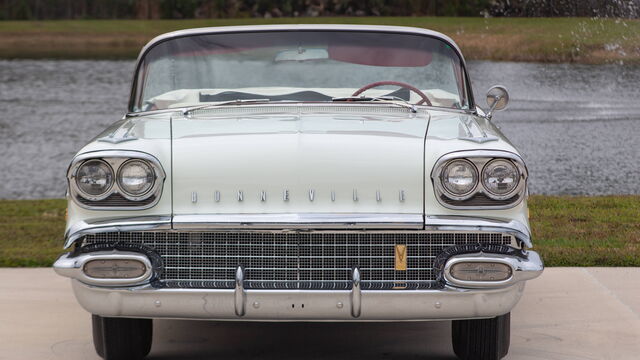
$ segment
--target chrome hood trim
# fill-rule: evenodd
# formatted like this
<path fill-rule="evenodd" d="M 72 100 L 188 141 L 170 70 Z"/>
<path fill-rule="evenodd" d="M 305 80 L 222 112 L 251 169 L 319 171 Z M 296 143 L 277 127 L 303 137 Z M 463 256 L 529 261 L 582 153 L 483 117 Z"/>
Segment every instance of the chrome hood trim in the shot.
<path fill-rule="evenodd" d="M 213 215 L 176 215 L 173 219 L 173 229 L 183 230 L 188 229 L 235 229 L 239 228 L 262 229 L 339 229 L 343 230 L 354 229 L 422 229 L 424 225 L 422 214 L 341 214 L 300 213 L 296 214 L 235 214 Z"/>
<path fill-rule="evenodd" d="M 469 113 L 462 113 L 445 109 L 432 109 L 428 135 L 428 139 L 451 140 L 460 140 L 464 142 L 468 142 L 470 146 L 477 144 L 477 148 L 485 148 L 488 146 L 494 146 L 495 142 L 505 142 L 510 145 L 508 140 L 495 125 L 485 118 Z"/>

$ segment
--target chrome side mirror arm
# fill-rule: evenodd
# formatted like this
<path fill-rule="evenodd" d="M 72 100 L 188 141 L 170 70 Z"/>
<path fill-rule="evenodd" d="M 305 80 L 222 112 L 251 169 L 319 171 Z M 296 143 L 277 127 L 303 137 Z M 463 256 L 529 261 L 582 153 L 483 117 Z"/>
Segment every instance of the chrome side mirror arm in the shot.
<path fill-rule="evenodd" d="M 485 118 L 491 119 L 495 111 L 500 111 L 506 109 L 509 102 L 509 95 L 507 89 L 501 85 L 497 85 L 490 88 L 487 92 L 486 98 L 487 104 L 489 108 L 485 115 Z"/>

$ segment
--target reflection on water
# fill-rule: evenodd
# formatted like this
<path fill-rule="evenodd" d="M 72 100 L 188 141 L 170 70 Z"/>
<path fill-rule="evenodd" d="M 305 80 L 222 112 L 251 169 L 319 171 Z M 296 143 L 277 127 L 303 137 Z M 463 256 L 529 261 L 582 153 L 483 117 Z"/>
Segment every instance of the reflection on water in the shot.
<path fill-rule="evenodd" d="M 503 84 L 509 89 L 512 100 L 508 110 L 496 114 L 494 120 L 521 151 L 529 167 L 531 193 L 560 194 L 609 194 L 640 193 L 640 167 L 637 160 L 640 156 L 640 112 L 639 67 L 610 65 L 597 66 L 583 65 L 471 62 L 469 66 L 478 104 L 484 105 L 484 94 L 490 85 Z M 0 61 L 0 179 L 0 198 L 40 198 L 63 197 L 65 190 L 65 172 L 69 161 L 78 149 L 108 125 L 121 117 L 126 107 L 133 66 L 132 61 L 72 61 L 21 60 L 17 61 Z"/>
<path fill-rule="evenodd" d="M 640 67 L 611 65 L 535 64 L 480 62 L 471 62 L 470 67 L 477 102 L 484 106 L 486 89 L 493 84 L 503 84 L 510 90 L 511 101 L 508 109 L 495 115 L 494 120 L 522 153 L 530 171 L 530 193 L 579 195 L 622 194 L 640 194 L 640 167 L 638 161 L 640 155 L 640 104 Z"/>

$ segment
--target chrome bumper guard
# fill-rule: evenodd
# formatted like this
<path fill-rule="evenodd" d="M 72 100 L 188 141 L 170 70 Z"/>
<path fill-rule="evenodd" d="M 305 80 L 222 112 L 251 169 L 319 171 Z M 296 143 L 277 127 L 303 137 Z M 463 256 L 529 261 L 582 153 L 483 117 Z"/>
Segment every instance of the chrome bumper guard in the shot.
<path fill-rule="evenodd" d="M 543 270 L 543 264 L 538 254 L 528 250 L 523 258 L 509 256 L 479 253 L 452 257 L 445 268 L 446 287 L 436 290 L 361 290 L 359 269 L 353 269 L 352 290 L 256 290 L 244 288 L 244 272 L 240 266 L 236 271 L 236 284 L 234 289 L 156 289 L 147 284 L 139 285 L 139 278 L 126 287 L 122 284 L 98 283 L 82 274 L 82 263 L 93 257 L 118 254 L 82 254 L 83 259 L 71 258 L 65 253 L 53 266 L 58 274 L 72 278 L 73 289 L 80 304 L 90 313 L 106 316 L 227 320 L 345 321 L 364 320 L 429 320 L 491 317 L 507 313 L 516 305 L 523 291 L 525 281 L 539 276 Z M 512 266 L 513 274 L 511 278 L 500 283 L 472 284 L 456 282 L 446 273 L 449 263 L 462 260 L 478 261 L 498 261 Z"/>

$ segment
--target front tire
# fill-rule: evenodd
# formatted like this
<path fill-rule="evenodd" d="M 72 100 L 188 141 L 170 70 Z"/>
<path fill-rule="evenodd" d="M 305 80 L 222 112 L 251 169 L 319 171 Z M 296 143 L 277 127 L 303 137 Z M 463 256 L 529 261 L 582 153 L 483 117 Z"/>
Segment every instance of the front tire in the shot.
<path fill-rule="evenodd" d="M 152 342 L 152 319 L 114 318 L 103 317 L 96 315 L 92 315 L 93 334 L 94 346 L 98 354 L 105 360 L 140 360 L 146 357 L 150 351 Z"/>
<path fill-rule="evenodd" d="M 455 354 L 462 360 L 498 360 L 507 355 L 510 343 L 510 313 L 489 319 L 463 320 L 454 320 L 452 323 L 452 343 Z"/>

